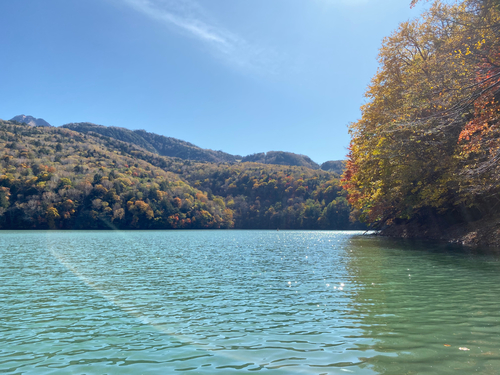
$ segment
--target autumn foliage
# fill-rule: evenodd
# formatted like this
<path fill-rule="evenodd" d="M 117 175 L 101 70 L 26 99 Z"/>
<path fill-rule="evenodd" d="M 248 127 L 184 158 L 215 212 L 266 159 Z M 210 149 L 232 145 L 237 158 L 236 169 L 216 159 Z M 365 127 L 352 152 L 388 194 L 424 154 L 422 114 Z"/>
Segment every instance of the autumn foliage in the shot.
<path fill-rule="evenodd" d="M 404 23 L 390 36 L 385 39 L 379 54 L 380 67 L 366 93 L 368 101 L 362 108 L 362 119 L 350 125 L 351 141 L 346 169 L 342 183 L 348 194 L 349 201 L 356 209 L 360 217 L 378 228 L 400 221 L 426 218 L 429 214 L 453 216 L 456 220 L 466 220 L 472 215 L 492 213 L 499 190 L 500 133 L 499 128 L 500 104 L 500 3 L 495 0 L 466 0 L 449 5 L 437 1 L 418 19 Z"/>
<path fill-rule="evenodd" d="M 0 120 L 0 228 L 7 229 L 197 229 L 240 228 L 346 229 L 354 227 L 348 220 L 350 210 L 337 174 L 307 168 L 253 163 L 214 163 L 184 160 L 165 156 L 150 152 L 133 144 L 100 134 L 86 134 L 63 128 L 36 127 Z"/>

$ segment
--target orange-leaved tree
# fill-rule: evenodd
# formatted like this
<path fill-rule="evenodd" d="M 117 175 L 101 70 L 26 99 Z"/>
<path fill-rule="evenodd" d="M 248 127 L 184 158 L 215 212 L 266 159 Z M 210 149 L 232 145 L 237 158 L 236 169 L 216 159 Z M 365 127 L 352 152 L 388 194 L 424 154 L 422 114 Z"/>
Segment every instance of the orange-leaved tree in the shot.
<path fill-rule="evenodd" d="M 498 72 L 499 8 L 496 0 L 468 0 L 449 6 L 436 1 L 420 19 L 404 23 L 389 37 L 385 39 L 379 55 L 380 67 L 367 92 L 368 103 L 362 107 L 362 118 L 350 127 L 352 137 L 346 170 L 343 177 L 343 186 L 348 192 L 349 201 L 366 221 L 380 227 L 397 219 L 412 219 L 429 208 L 442 212 L 464 204 L 470 206 L 478 203 L 478 189 L 470 189 L 479 184 L 481 193 L 498 187 L 498 183 L 492 181 L 494 173 L 485 174 L 499 155 L 498 127 L 498 105 L 499 79 Z"/>

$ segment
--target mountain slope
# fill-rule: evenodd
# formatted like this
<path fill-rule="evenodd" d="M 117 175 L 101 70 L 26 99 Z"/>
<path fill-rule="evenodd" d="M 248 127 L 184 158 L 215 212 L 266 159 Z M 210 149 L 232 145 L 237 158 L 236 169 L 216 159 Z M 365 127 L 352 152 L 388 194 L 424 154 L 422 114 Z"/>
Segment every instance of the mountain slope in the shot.
<path fill-rule="evenodd" d="M 237 157 L 220 151 L 215 151 L 208 149 L 203 149 L 188 142 L 173 138 L 147 132 L 144 130 L 133 130 L 117 127 L 109 127 L 88 123 L 70 123 L 62 126 L 62 127 L 86 134 L 95 133 L 99 134 L 133 144 L 146 150 L 163 156 L 176 157 L 187 160 L 194 160 L 212 162 L 235 162 Z"/>
<path fill-rule="evenodd" d="M 70 129 L 85 134 L 89 134 L 93 133 L 108 137 L 129 143 L 148 151 L 159 155 L 179 158 L 185 160 L 200 161 L 214 163 L 226 163 L 251 162 L 263 164 L 274 165 L 296 166 L 314 169 L 320 169 L 339 174 L 343 173 L 344 165 L 344 161 L 329 161 L 322 164 L 321 167 L 307 156 L 289 152 L 277 151 L 270 151 L 266 153 L 259 153 L 242 157 L 238 155 L 232 155 L 224 152 L 201 148 L 191 143 L 171 137 L 160 135 L 142 130 L 131 130 L 119 127 L 108 127 L 86 122 L 80 123 L 71 123 L 63 125 L 62 128 Z"/>
<path fill-rule="evenodd" d="M 49 123 L 44 120 L 40 118 L 34 118 L 33 116 L 19 115 L 11 119 L 10 121 L 14 121 L 32 126 L 37 126 L 48 127 L 52 126 Z"/>
<path fill-rule="evenodd" d="M 270 151 L 266 153 L 259 153 L 250 155 L 243 157 L 242 162 L 253 162 L 265 164 L 287 165 L 294 166 L 302 166 L 313 169 L 319 169 L 319 165 L 313 161 L 307 156 L 293 153 L 289 152 L 277 151 Z"/>
<path fill-rule="evenodd" d="M 187 160 L 194 160 L 212 162 L 226 162 L 235 163 L 238 157 L 224 152 L 201 148 L 191 143 L 174 138 L 160 135 L 142 130 L 135 130 L 134 133 L 138 135 L 154 148 L 158 154 L 165 156 L 176 157 Z"/>
<path fill-rule="evenodd" d="M 184 160 L 162 156 L 118 139 L 91 132 L 84 134 L 65 128 L 37 127 L 0 120 L 0 229 L 116 229 L 237 228 L 342 229 L 353 228 L 348 219 L 350 209 L 334 174 L 309 168 L 249 163 L 222 164 Z"/>
<path fill-rule="evenodd" d="M 68 123 L 60 127 L 68 129 L 81 133 L 88 134 L 94 133 L 119 140 L 125 142 L 133 144 L 146 150 L 154 153 L 158 152 L 154 148 L 140 136 L 133 131 L 125 128 L 117 127 L 108 127 L 87 122 L 80 123 Z"/>
<path fill-rule="evenodd" d="M 343 172 L 345 168 L 345 163 L 347 163 L 343 160 L 336 160 L 334 161 L 328 161 L 323 163 L 320 168 L 325 171 L 337 173 L 337 174 L 342 175 Z"/>

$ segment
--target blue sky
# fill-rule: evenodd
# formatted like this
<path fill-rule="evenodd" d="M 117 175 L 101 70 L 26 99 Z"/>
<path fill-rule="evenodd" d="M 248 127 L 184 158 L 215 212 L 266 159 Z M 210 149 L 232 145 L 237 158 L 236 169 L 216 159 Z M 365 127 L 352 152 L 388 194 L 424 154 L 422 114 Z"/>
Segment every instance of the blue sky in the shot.
<path fill-rule="evenodd" d="M 349 141 L 347 125 L 360 117 L 359 107 L 364 103 L 364 92 L 377 68 L 377 54 L 383 37 L 388 35 L 402 22 L 419 15 L 423 7 L 410 9 L 409 0 L 86 0 L 0 0 L 0 118 L 9 119 L 19 114 L 41 117 L 53 125 L 86 121 L 104 125 L 145 130 L 186 140 L 199 146 L 241 155 L 276 150 L 306 154 L 318 163 L 344 158 Z"/>

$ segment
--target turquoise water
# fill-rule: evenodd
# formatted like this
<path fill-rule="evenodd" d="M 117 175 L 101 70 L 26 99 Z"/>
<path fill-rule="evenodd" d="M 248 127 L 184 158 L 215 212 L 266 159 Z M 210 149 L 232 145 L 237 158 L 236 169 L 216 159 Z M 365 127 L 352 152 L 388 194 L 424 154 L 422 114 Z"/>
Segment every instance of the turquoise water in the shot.
<path fill-rule="evenodd" d="M 500 374 L 500 256 L 495 254 L 430 243 L 410 243 L 363 235 L 359 232 L 310 231 L 180 231 L 93 232 L 0 232 L 0 374 L 232 374 L 257 372 L 283 374 Z"/>

